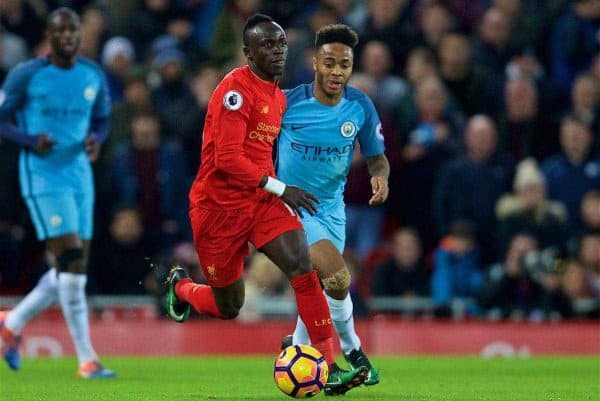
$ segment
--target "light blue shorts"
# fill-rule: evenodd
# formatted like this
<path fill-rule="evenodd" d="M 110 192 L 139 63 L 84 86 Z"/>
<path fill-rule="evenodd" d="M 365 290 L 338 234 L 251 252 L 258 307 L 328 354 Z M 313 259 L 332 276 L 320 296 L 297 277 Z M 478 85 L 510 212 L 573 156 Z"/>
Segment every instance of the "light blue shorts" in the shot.
<path fill-rule="evenodd" d="M 36 231 L 37 237 L 40 241 L 65 235 L 74 233 L 79 234 L 80 238 L 84 240 L 91 240 L 93 231 L 93 211 L 94 195 L 93 191 L 85 192 L 76 192 L 68 190 L 61 193 L 25 196 L 25 200 L 29 210 L 32 221 Z"/>
<path fill-rule="evenodd" d="M 302 221 L 309 245 L 311 246 L 317 242 L 324 239 L 330 240 L 341 254 L 344 250 L 346 234 L 345 229 L 346 220 L 344 207 L 342 206 L 319 208 L 316 215 L 312 216 L 303 210 L 303 216 Z"/>

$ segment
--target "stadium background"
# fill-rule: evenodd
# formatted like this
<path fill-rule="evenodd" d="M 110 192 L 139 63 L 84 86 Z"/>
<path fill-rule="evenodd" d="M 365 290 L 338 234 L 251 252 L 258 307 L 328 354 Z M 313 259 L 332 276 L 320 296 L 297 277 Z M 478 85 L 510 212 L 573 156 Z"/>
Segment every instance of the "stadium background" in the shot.
<path fill-rule="evenodd" d="M 287 88 L 312 80 L 311 51 L 315 30 L 328 23 L 344 22 L 354 27 L 360 35 L 352 84 L 366 91 L 374 101 L 383 122 L 388 157 L 392 165 L 390 200 L 381 208 L 368 208 L 369 186 L 365 163 L 357 154 L 347 184 L 348 240 L 346 257 L 354 275 L 353 295 L 363 341 L 376 353 L 480 353 L 491 343 L 493 352 L 517 355 L 532 353 L 599 353 L 598 326 L 600 291 L 600 6 L 599 1 L 535 0 L 381 0 L 263 1 L 259 0 L 31 1 L 0 1 L 0 80 L 18 61 L 47 52 L 43 31 L 45 14 L 61 4 L 75 8 L 82 16 L 81 53 L 99 63 L 107 74 L 113 104 L 111 134 L 95 167 L 97 202 L 88 291 L 94 314 L 92 333 L 101 353 L 152 353 L 153 344 L 141 347 L 142 333 L 154 332 L 177 336 L 179 347 L 160 349 L 162 353 L 218 352 L 217 344 L 190 346 L 198 324 L 235 339 L 236 322 L 218 326 L 201 319 L 186 329 L 163 321 L 162 284 L 170 264 L 180 263 L 202 282 L 187 222 L 187 191 L 198 166 L 203 120 L 209 95 L 225 72 L 245 62 L 241 49 L 241 28 L 246 18 L 257 10 L 273 16 L 287 30 L 289 45 L 287 70 L 280 86 Z M 9 307 L 31 288 L 44 270 L 43 247 L 37 242 L 18 191 L 16 146 L 0 139 L 0 308 Z M 252 255 L 247 261 L 247 302 L 240 319 L 257 333 L 271 333 L 263 343 L 243 344 L 234 351 L 269 352 L 281 334 L 291 330 L 294 302 L 283 276 L 262 255 Z M 57 310 L 50 310 L 29 326 L 24 334 L 40 343 L 28 342 L 26 354 L 53 353 L 52 339 L 57 340 L 62 354 L 73 352 Z M 130 339 L 119 345 L 110 340 L 109 330 L 121 330 Z M 481 114 L 491 117 L 493 126 L 484 119 L 470 119 Z M 453 333 L 442 342 L 435 332 Z M 468 126 L 474 132 L 472 141 L 465 141 Z M 467 246 L 459 253 L 453 245 L 458 242 Z"/>

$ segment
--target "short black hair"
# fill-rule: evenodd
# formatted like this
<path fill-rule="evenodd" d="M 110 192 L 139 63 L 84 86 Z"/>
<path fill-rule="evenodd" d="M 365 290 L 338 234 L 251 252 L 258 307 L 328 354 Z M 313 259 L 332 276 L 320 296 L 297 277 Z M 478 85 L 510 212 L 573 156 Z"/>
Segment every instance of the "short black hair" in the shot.
<path fill-rule="evenodd" d="M 353 49 L 358 43 L 358 34 L 350 27 L 344 24 L 330 24 L 318 29 L 320 30 L 316 33 L 315 44 L 315 50 L 318 50 L 322 45 L 330 43 L 341 43 L 348 46 Z"/>
<path fill-rule="evenodd" d="M 257 13 L 248 18 L 243 28 L 243 44 L 248 47 L 249 42 L 248 31 L 250 30 L 259 24 L 265 22 L 275 22 L 272 17 L 261 13 Z"/>
<path fill-rule="evenodd" d="M 57 15 L 62 14 L 67 14 L 74 20 L 78 23 L 80 22 L 80 16 L 73 9 L 66 7 L 61 7 L 54 10 L 48 14 L 46 21 L 47 28 L 49 26 L 51 22 Z"/>

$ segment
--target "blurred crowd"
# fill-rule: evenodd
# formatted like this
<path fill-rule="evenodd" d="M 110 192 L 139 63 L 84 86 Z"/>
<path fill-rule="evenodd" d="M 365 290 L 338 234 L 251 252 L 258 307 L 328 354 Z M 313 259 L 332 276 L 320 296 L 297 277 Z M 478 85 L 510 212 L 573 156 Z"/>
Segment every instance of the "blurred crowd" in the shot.
<path fill-rule="evenodd" d="M 354 274 L 355 306 L 368 314 L 367 300 L 375 296 L 430 298 L 436 316 L 449 315 L 453 299 L 471 298 L 466 314 L 501 318 L 554 319 L 588 316 L 597 318 L 600 295 L 600 0 L 114 0 L 88 1 L 1 0 L 0 5 L 0 83 L 10 68 L 27 58 L 46 54 L 48 45 L 44 38 L 45 15 L 58 6 L 68 5 L 81 14 L 81 53 L 103 66 L 113 102 L 111 134 L 95 167 L 96 195 L 95 237 L 92 245 L 89 292 L 99 294 L 162 294 L 162 281 L 170 264 L 182 264 L 202 281 L 187 219 L 187 192 L 201 160 L 202 129 L 209 97 L 224 74 L 245 62 L 240 33 L 246 18 L 256 12 L 268 13 L 286 29 L 290 53 L 281 87 L 290 88 L 313 79 L 312 60 L 314 33 L 325 24 L 342 22 L 353 26 L 360 36 L 351 83 L 371 96 L 382 120 L 387 156 L 391 161 L 390 198 L 384 207 L 369 207 L 370 186 L 365 161 L 356 151 L 345 194 L 347 206 L 347 262 Z M 17 146 L 0 141 L 0 294 L 23 294 L 45 269 L 43 247 L 37 242 L 17 187 Z M 247 263 L 248 296 L 285 295 L 290 291 L 283 277 L 265 257 L 252 254 Z"/>

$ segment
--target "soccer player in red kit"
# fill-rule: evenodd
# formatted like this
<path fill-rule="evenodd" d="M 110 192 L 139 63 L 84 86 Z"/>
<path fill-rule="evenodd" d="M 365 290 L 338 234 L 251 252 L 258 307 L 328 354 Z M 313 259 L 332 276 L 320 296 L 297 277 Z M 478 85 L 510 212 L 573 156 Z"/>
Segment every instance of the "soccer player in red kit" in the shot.
<path fill-rule="evenodd" d="M 305 322 L 313 345 L 322 352 L 329 366 L 330 374 L 324 393 L 331 395 L 341 394 L 363 383 L 366 375 L 364 367 L 345 372 L 335 364 L 330 313 L 316 273 L 311 267 L 306 238 L 298 215 L 302 215 L 302 208 L 313 215 L 317 198 L 297 187 L 288 185 L 276 179 L 272 159 L 272 147 L 279 133 L 286 102 L 285 96 L 278 86 L 278 80 L 283 73 L 287 52 L 287 42 L 284 30 L 267 15 L 257 14 L 249 19 L 243 29 L 244 52 L 249 63 L 229 73 L 216 88 L 209 103 L 204 127 L 201 166 L 190 191 L 190 217 L 196 248 L 208 285 L 194 284 L 182 268 L 174 267 L 169 274 L 168 282 L 167 311 L 175 321 L 182 322 L 187 319 L 191 306 L 199 312 L 222 319 L 234 319 L 244 303 L 243 262 L 249 251 L 248 241 L 271 259 L 287 276 L 294 291 L 299 314 Z"/>

